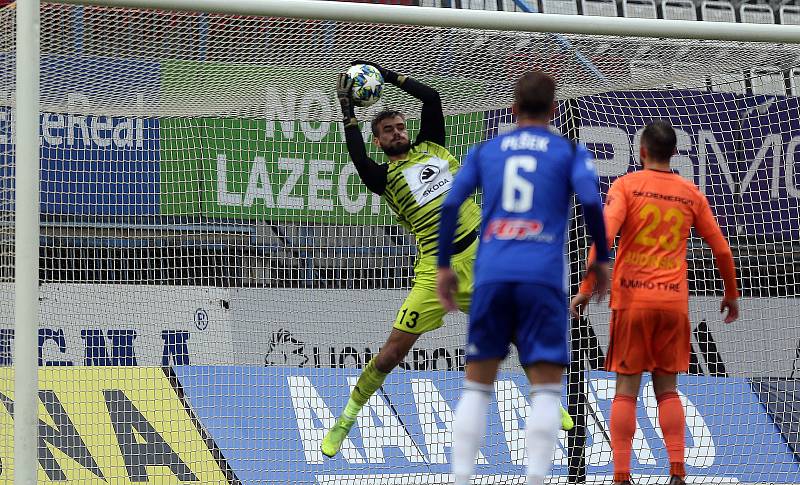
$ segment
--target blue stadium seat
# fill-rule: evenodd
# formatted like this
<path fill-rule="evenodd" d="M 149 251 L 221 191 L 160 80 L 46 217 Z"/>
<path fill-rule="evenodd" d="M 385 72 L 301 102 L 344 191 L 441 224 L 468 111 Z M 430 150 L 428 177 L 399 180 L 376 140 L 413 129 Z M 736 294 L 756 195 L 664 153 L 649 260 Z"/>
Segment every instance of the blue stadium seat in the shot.
<path fill-rule="evenodd" d="M 662 0 L 661 5 L 661 16 L 663 19 L 678 20 L 697 20 L 697 14 L 695 6 L 692 0 Z"/>
<path fill-rule="evenodd" d="M 704 0 L 701 4 L 700 8 L 701 16 L 701 20 L 715 22 L 736 22 L 736 14 L 733 6 L 728 0 Z"/>
<path fill-rule="evenodd" d="M 775 13 L 770 5 L 766 4 L 749 4 L 743 3 L 740 7 L 739 13 L 740 23 L 775 24 Z"/>
<path fill-rule="evenodd" d="M 582 15 L 597 16 L 601 16 L 618 17 L 618 12 L 616 2 L 613 0 L 581 0 Z"/>
<path fill-rule="evenodd" d="M 577 15 L 578 13 L 578 8 L 576 0 L 542 0 L 542 13 L 554 14 Z"/>
<path fill-rule="evenodd" d="M 779 20 L 781 24 L 792 25 L 800 25 L 800 5 L 781 5 L 779 12 Z"/>
<path fill-rule="evenodd" d="M 622 0 L 622 11 L 624 17 L 635 18 L 642 18 L 653 19 L 657 18 L 657 12 L 656 5 L 654 0 Z"/>

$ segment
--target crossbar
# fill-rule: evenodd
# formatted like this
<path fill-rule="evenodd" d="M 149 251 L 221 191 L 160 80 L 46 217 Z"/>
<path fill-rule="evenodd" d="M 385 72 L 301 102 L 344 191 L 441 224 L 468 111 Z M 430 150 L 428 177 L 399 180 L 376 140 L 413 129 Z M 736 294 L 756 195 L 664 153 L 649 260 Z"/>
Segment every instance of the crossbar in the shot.
<path fill-rule="evenodd" d="M 443 8 L 369 4 L 311 0 L 46 0 L 51 3 L 201 12 L 244 15 L 375 23 L 492 30 L 642 37 L 781 43 L 800 44 L 800 26 L 713 22 L 564 15 L 515 12 L 502 12 Z"/>

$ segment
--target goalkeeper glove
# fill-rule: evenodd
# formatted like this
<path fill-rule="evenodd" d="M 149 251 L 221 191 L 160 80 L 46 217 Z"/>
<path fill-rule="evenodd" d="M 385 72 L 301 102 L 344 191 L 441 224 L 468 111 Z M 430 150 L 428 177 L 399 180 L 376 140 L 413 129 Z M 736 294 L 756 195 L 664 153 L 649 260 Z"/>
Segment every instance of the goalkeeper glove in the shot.
<path fill-rule="evenodd" d="M 343 115 L 343 122 L 346 128 L 352 125 L 357 125 L 357 120 L 355 116 L 354 108 L 351 96 L 352 89 L 354 81 L 345 73 L 339 73 L 337 80 L 336 91 Z"/>
<path fill-rule="evenodd" d="M 381 74 L 385 81 L 398 86 L 402 84 L 406 77 L 395 72 L 391 70 L 385 68 L 373 62 L 360 60 L 351 61 L 351 65 L 366 64 L 375 67 Z"/>

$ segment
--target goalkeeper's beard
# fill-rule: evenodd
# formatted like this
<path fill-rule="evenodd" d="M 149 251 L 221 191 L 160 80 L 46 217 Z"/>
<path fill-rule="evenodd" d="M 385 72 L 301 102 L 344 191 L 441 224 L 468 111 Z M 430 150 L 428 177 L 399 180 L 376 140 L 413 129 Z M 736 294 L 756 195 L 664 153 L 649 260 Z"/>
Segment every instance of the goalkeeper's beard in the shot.
<path fill-rule="evenodd" d="M 394 156 L 401 155 L 406 153 L 410 150 L 411 146 L 410 142 L 406 141 L 395 143 L 385 145 L 381 145 L 381 148 L 387 156 Z"/>

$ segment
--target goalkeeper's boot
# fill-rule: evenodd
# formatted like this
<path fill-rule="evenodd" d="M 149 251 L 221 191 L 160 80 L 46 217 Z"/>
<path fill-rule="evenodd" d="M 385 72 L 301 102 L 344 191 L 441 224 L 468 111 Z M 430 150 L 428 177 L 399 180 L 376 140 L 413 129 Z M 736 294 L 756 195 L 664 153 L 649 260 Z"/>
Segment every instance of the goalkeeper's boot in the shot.
<path fill-rule="evenodd" d="M 560 408 L 561 414 L 561 426 L 562 430 L 567 431 L 571 430 L 574 426 L 573 420 L 569 414 L 562 405 Z"/>
<path fill-rule="evenodd" d="M 346 438 L 356 419 L 351 419 L 344 416 L 340 416 L 333 427 L 329 430 L 323 439 L 321 446 L 321 450 L 323 454 L 332 459 L 339 451 L 345 438 Z"/>
<path fill-rule="evenodd" d="M 686 485 L 686 484 L 685 480 L 681 477 L 676 475 L 673 475 L 670 480 L 669 485 Z"/>

